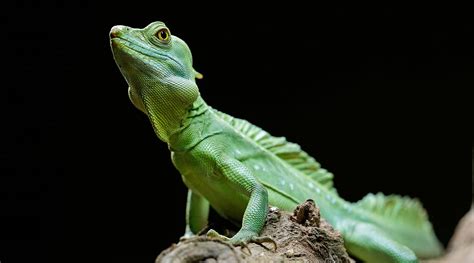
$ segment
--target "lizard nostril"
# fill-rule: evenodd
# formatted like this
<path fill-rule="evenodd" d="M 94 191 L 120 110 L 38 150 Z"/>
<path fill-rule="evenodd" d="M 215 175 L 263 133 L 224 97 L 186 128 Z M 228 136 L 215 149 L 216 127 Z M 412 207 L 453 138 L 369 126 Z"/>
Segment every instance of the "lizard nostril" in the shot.
<path fill-rule="evenodd" d="M 121 32 L 125 30 L 126 27 L 125 26 L 117 25 L 118 26 L 114 26 L 111 28 L 110 35 L 109 33 L 110 38 L 114 38 L 119 36 Z"/>

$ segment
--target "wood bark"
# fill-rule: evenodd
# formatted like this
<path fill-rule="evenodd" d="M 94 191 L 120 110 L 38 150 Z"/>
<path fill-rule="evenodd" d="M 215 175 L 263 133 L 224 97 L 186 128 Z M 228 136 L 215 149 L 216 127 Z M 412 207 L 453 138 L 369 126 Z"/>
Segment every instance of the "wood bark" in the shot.
<path fill-rule="evenodd" d="M 196 262 L 318 262 L 327 263 L 331 262 L 344 263 L 355 262 L 348 255 L 344 247 L 341 235 L 328 224 L 320 215 L 319 209 L 311 199 L 297 207 L 293 213 L 281 211 L 276 208 L 271 207 L 261 236 L 271 236 L 278 245 L 276 251 L 271 243 L 257 244 L 250 243 L 247 248 L 243 247 L 234 247 L 224 242 L 202 236 L 189 239 L 172 246 L 161 253 L 155 263 Z"/>
<path fill-rule="evenodd" d="M 276 251 L 269 242 L 262 245 L 254 244 L 249 244 L 248 248 L 234 247 L 225 242 L 209 238 L 204 235 L 197 236 L 180 242 L 161 252 L 155 263 L 187 263 L 202 262 L 206 263 L 225 262 L 235 263 L 246 262 L 320 262 L 325 263 L 334 262 L 357 262 L 349 256 L 344 248 L 342 236 L 328 223 L 320 216 L 319 209 L 312 200 L 308 200 L 296 208 L 293 213 L 283 212 L 272 206 L 267 217 L 266 224 L 260 236 L 271 236 L 278 245 Z M 438 259 L 422 260 L 421 263 L 474 263 L 474 210 L 472 209 L 460 221 L 444 255 Z M 234 234 L 235 230 L 225 228 L 226 226 L 213 225 L 213 227 L 221 227 L 220 231 L 228 235 Z"/>

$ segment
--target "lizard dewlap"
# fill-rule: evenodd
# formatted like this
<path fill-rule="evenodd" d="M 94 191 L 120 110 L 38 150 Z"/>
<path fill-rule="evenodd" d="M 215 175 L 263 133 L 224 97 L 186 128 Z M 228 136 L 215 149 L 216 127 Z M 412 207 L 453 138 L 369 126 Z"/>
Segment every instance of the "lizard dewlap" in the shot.
<path fill-rule="evenodd" d="M 200 95 L 195 79 L 203 77 L 192 67 L 192 56 L 189 48 L 184 41 L 172 34 L 169 28 L 162 22 L 154 22 L 142 29 L 119 26 L 111 28 L 110 39 L 114 58 L 119 69 L 129 86 L 128 95 L 134 106 L 147 115 L 158 138 L 168 144 L 174 165 L 182 176 L 184 183 L 189 189 L 186 211 L 187 223 L 185 237 L 193 235 L 206 226 L 210 206 L 225 218 L 241 227 L 237 234 L 230 238 L 223 236 L 212 230 L 208 234 L 237 245 L 244 245 L 250 242 L 272 242 L 271 238 L 258 236 L 264 224 L 269 204 L 291 212 L 297 205 L 308 199 L 313 199 L 321 209 L 321 215 L 341 233 L 348 252 L 367 262 L 418 262 L 417 258 L 433 257 L 442 253 L 442 247 L 436 237 L 424 209 L 418 200 L 395 195 L 369 194 L 358 203 L 349 203 L 339 197 L 333 185 L 333 175 L 321 167 L 319 163 L 296 144 L 289 142 L 283 137 L 275 137 L 258 127 L 244 120 L 232 117 L 208 106 Z"/>

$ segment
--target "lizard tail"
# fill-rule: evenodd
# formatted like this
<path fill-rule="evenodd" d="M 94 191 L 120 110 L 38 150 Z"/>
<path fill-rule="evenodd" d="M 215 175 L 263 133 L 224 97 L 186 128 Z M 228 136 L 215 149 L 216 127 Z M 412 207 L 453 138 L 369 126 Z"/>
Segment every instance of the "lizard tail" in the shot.
<path fill-rule="evenodd" d="M 439 256 L 443 252 L 443 248 L 435 234 L 426 212 L 419 200 L 395 195 L 390 195 L 386 196 L 381 193 L 375 194 L 368 194 L 354 205 L 366 211 L 370 211 L 378 224 L 387 234 L 395 240 L 405 245 L 414 251 L 418 257 L 427 258 Z"/>

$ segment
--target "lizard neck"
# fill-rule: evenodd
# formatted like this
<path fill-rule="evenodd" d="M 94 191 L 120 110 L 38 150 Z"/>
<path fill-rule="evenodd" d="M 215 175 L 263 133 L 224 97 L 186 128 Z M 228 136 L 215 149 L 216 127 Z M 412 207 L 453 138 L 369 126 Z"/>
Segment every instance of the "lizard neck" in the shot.
<path fill-rule="evenodd" d="M 169 149 L 174 152 L 183 152 L 189 150 L 208 137 L 221 133 L 222 127 L 214 120 L 214 116 L 211 112 L 210 108 L 200 96 L 199 96 L 188 111 L 186 116 L 183 120 L 179 129 L 174 132 L 170 137 L 168 144 Z"/>
<path fill-rule="evenodd" d="M 194 101 L 192 105 L 188 110 L 186 116 L 183 120 L 181 124 L 181 128 L 184 128 L 190 125 L 193 121 L 195 119 L 199 116 L 204 115 L 209 110 L 209 106 L 206 103 L 202 98 L 201 96 L 198 96 L 196 100 Z"/>
<path fill-rule="evenodd" d="M 164 142 L 168 143 L 170 136 L 180 130 L 183 126 L 189 114 L 194 113 L 193 109 L 197 108 L 201 111 L 205 110 L 207 106 L 200 98 L 199 92 L 194 82 L 178 80 L 174 80 L 167 83 L 158 80 L 157 83 L 147 84 L 147 87 L 137 89 L 142 102 L 156 135 Z"/>

